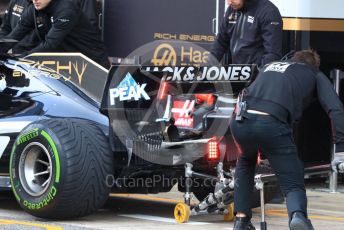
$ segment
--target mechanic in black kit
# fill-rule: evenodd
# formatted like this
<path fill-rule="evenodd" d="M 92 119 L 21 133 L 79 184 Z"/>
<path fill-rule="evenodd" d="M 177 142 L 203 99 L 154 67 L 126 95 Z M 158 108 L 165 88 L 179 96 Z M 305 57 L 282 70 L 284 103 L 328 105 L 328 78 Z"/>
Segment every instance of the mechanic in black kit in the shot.
<path fill-rule="evenodd" d="M 77 5 L 87 17 L 89 21 L 94 28 L 98 28 L 98 23 L 97 6 L 97 1 L 95 0 L 76 0 Z"/>
<path fill-rule="evenodd" d="M 0 38 L 7 35 L 11 33 L 16 26 L 20 19 L 24 11 L 32 1 L 30 0 L 11 0 L 4 15 L 3 22 L 0 29 Z M 33 30 L 28 34 L 12 48 L 12 53 L 18 54 L 25 53 L 37 46 L 40 42 L 34 30 Z M 96 0 L 75 0 L 79 8 L 84 12 L 92 26 L 96 29 L 98 20 L 97 21 L 96 4 Z"/>
<path fill-rule="evenodd" d="M 243 92 L 242 102 L 239 102 L 234 116 L 230 124 L 232 135 L 242 150 L 242 154 L 238 160 L 235 175 L 236 181 L 235 185 L 234 198 L 236 218 L 234 228 L 236 230 L 255 229 L 250 221 L 252 216 L 250 198 L 253 190 L 255 170 L 258 150 L 262 151 L 268 159 L 277 176 L 281 189 L 286 198 L 290 229 L 295 230 L 302 229 L 313 229 L 307 214 L 307 200 L 304 182 L 304 167 L 298 156 L 297 149 L 293 139 L 291 125 L 301 117 L 303 111 L 313 99 L 317 98 L 324 109 L 330 117 L 336 149 L 335 158 L 333 162 L 333 169 L 339 163 L 344 162 L 344 111 L 343 106 L 331 83 L 325 75 L 319 71 L 320 59 L 317 53 L 312 50 L 297 51 L 290 61 L 278 62 L 273 62 L 263 67 L 254 82 L 247 88 Z"/>
<path fill-rule="evenodd" d="M 0 30 L 0 38 L 5 36 L 11 33 L 14 28 L 15 28 L 21 17 L 21 16 L 30 3 L 30 1 L 28 0 L 11 0 L 4 15 L 2 24 Z M 12 49 L 12 53 L 18 54 L 27 52 L 28 51 L 32 49 L 37 45 L 38 45 L 39 41 L 33 30 L 32 30 L 25 35 Z"/>
<path fill-rule="evenodd" d="M 282 56 L 282 50 L 283 22 L 278 8 L 268 0 L 226 0 L 229 6 L 226 12 L 218 34 L 212 46 L 211 53 L 218 61 L 221 61 L 225 53 L 229 52 L 229 62 L 233 64 L 255 64 L 259 67 L 264 65 L 272 61 L 280 60 Z"/>
<path fill-rule="evenodd" d="M 109 64 L 104 45 L 101 39 L 101 35 L 99 30 L 92 26 L 87 17 L 72 0 L 32 0 L 33 4 L 31 4 L 23 14 L 20 21 L 16 27 L 6 38 L 11 38 L 16 40 L 20 40 L 29 32 L 34 30 L 40 40 L 39 44 L 27 53 L 44 52 L 80 52 L 102 65 L 108 68 Z"/>

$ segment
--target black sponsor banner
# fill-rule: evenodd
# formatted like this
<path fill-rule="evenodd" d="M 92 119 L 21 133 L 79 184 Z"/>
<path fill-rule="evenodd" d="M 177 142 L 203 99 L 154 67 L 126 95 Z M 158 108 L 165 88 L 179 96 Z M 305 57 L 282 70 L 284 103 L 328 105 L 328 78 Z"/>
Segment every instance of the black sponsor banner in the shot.
<path fill-rule="evenodd" d="M 142 67 L 141 71 L 153 72 L 164 72 L 164 80 L 168 82 L 214 82 L 218 81 L 243 82 L 249 82 L 254 75 L 256 67 L 255 65 L 231 65 L 229 66 L 213 66 L 197 67 L 193 66 L 165 67 Z"/>
<path fill-rule="evenodd" d="M 209 50 L 203 48 L 195 43 L 178 41 L 170 40 L 159 40 L 147 44 L 137 49 L 130 54 L 127 58 L 132 58 L 132 59 L 136 56 L 140 56 L 140 64 L 144 66 L 183 66 L 187 65 L 198 66 L 204 66 L 211 57 Z"/>
<path fill-rule="evenodd" d="M 113 66 L 109 76 L 105 93 L 103 100 L 102 107 L 104 111 L 110 108 L 128 109 L 137 108 L 149 108 L 156 99 L 160 90 L 164 91 L 164 84 L 161 83 L 161 80 L 173 84 L 187 83 L 185 85 L 193 84 L 195 86 L 181 87 L 172 87 L 174 92 L 179 95 L 186 91 L 194 93 L 199 92 L 227 93 L 228 94 L 237 93 L 239 87 L 240 91 L 246 83 L 254 76 L 256 69 L 256 65 L 241 65 L 219 66 L 208 66 L 204 67 L 186 66 L 173 67 L 169 66 L 166 67 L 146 66 L 145 67 L 132 65 L 121 65 L 117 66 Z M 202 86 L 197 86 L 200 82 Z"/>
<path fill-rule="evenodd" d="M 104 39 L 110 56 L 124 58 L 129 56 L 132 52 L 148 43 L 155 41 L 160 41 L 149 48 L 153 50 L 150 59 L 154 59 L 154 51 L 158 52 L 162 49 L 170 50 L 175 49 L 177 60 L 173 63 L 174 59 L 161 60 L 163 65 L 171 64 L 187 64 L 198 65 L 205 62 L 204 57 L 196 57 L 195 61 L 192 58 L 187 61 L 181 59 L 183 56 L 181 52 L 188 53 L 190 50 L 186 43 L 193 43 L 194 48 L 191 52 L 199 52 L 203 53 L 210 50 L 211 45 L 215 38 L 213 31 L 213 19 L 216 18 L 216 0 L 156 0 L 104 0 Z M 220 0 L 220 7 L 221 11 L 219 14 L 221 19 L 224 12 L 224 0 Z M 180 42 L 184 43 L 184 50 L 174 47 Z M 152 64 L 155 65 L 160 65 L 159 61 Z M 145 58 L 144 62 L 148 61 Z"/>
<path fill-rule="evenodd" d="M 51 69 L 64 76 L 66 81 L 70 81 L 74 83 L 80 87 L 84 92 L 93 98 L 100 103 L 104 90 L 108 73 L 108 70 L 107 70 L 101 66 L 85 56 L 79 53 L 46 53 L 42 54 L 38 53 L 39 54 L 32 54 L 26 57 L 26 59 L 31 60 L 38 62 L 37 65 L 41 65 Z"/>

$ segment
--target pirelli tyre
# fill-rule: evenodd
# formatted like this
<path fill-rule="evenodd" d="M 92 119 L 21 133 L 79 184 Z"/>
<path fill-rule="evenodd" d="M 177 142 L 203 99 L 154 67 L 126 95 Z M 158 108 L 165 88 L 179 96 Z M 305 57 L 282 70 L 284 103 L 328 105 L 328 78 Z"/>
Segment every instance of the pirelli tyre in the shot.
<path fill-rule="evenodd" d="M 89 121 L 78 119 L 49 119 L 35 122 L 26 127 L 18 137 L 12 151 L 10 162 L 10 172 L 12 189 L 17 200 L 22 208 L 27 212 L 38 217 L 53 219 L 63 219 L 81 217 L 93 213 L 104 204 L 108 197 L 110 189 L 106 182 L 107 175 L 112 175 L 113 167 L 113 156 L 110 150 L 108 140 L 100 129 L 93 123 Z"/>

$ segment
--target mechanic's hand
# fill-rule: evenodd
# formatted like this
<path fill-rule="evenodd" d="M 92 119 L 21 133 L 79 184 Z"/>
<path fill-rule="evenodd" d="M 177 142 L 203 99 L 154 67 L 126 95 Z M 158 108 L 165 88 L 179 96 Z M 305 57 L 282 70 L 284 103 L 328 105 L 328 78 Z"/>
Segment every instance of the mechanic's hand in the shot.
<path fill-rule="evenodd" d="M 339 172 L 344 172 L 344 166 L 342 166 L 344 164 L 344 152 L 339 152 L 334 154 L 334 158 L 332 162 L 331 161 L 332 170 L 338 173 L 339 170 Z M 338 170 L 338 165 L 343 167 L 339 167 L 343 169 L 340 169 Z"/>

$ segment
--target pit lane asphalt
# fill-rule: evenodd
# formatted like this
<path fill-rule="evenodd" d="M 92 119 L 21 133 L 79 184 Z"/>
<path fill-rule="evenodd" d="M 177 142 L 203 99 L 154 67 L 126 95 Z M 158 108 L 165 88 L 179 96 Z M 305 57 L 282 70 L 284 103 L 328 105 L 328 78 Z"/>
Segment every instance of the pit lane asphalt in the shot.
<path fill-rule="evenodd" d="M 0 193 L 0 229 L 9 230 L 34 230 L 38 229 L 57 230 L 89 230 L 93 229 L 97 230 L 104 229 L 129 230 L 143 229 L 156 230 L 160 229 L 169 230 L 183 229 L 194 230 L 207 230 L 212 229 L 227 230 L 231 230 L 233 226 L 233 222 L 224 222 L 222 216 L 218 215 L 196 216 L 191 217 L 189 223 L 185 224 L 177 224 L 173 218 L 173 210 L 176 203 L 182 200 L 182 194 L 175 190 L 174 188 L 172 192 L 155 195 L 124 195 L 112 194 L 104 207 L 95 214 L 74 220 L 64 221 L 53 221 L 40 219 L 27 214 L 20 209 L 13 196 L 9 194 Z M 323 229 L 340 230 L 344 229 L 344 194 L 331 194 L 313 190 L 320 187 L 311 185 L 307 191 L 309 200 L 309 214 L 316 229 Z M 268 229 L 281 230 L 287 230 L 287 217 L 285 204 L 267 204 L 267 217 Z M 259 229 L 260 213 L 259 209 L 254 210 L 253 224 Z M 344 185 L 339 188 L 344 190 Z"/>

